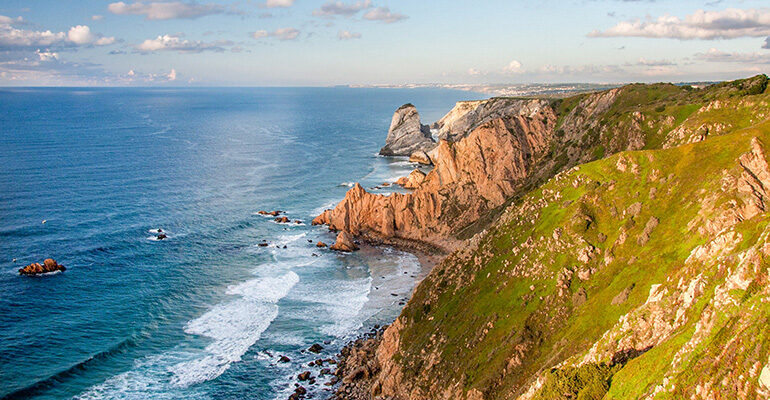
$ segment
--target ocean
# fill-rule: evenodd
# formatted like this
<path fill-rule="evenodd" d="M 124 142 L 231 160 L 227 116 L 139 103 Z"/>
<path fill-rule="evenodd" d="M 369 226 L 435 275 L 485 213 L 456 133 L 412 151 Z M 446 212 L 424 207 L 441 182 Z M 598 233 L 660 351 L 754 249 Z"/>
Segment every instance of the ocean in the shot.
<path fill-rule="evenodd" d="M 67 399 L 285 399 L 293 391 L 297 376 L 314 359 L 331 357 L 349 340 L 374 325 L 391 322 L 423 272 L 415 256 L 383 246 L 345 255 L 314 247 L 317 240 L 332 243 L 335 236 L 324 227 L 310 226 L 310 219 L 343 198 L 353 181 L 369 188 L 407 174 L 414 167 L 403 159 L 378 157 L 394 110 L 407 101 L 416 105 L 425 123 L 436 121 L 459 100 L 484 98 L 480 93 L 436 89 L 273 88 L 0 88 L 0 398 Z M 18 276 L 18 268 L 51 257 L 68 270 L 36 277 Z M 301 223 L 279 224 L 257 211 L 285 210 L 286 216 Z M 316 399 L 325 397 L 323 379 L 310 390 Z M 319 355 L 304 351 L 315 342 L 325 347 Z M 157 241 L 159 227 L 169 237 Z M 372 189 L 383 194 L 396 188 Z M 284 354 L 291 362 L 277 361 Z"/>

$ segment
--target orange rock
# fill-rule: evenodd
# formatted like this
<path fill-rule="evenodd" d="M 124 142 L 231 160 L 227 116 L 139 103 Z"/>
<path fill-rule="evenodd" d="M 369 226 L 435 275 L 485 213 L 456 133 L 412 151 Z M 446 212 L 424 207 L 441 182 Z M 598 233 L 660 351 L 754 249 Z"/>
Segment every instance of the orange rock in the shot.
<path fill-rule="evenodd" d="M 324 225 L 329 223 L 329 215 L 331 211 L 332 210 L 325 210 L 323 213 L 313 219 L 311 223 L 313 225 Z"/>
<path fill-rule="evenodd" d="M 405 188 L 410 189 L 415 189 L 419 187 L 426 178 L 426 174 L 418 169 L 414 169 L 407 177 L 400 178 L 395 182 Z"/>
<path fill-rule="evenodd" d="M 49 258 L 45 260 L 43 265 L 36 263 L 32 263 L 18 270 L 20 275 L 33 275 L 51 272 L 60 271 L 64 271 L 67 269 L 63 265 L 59 265 L 55 260 Z"/>
<path fill-rule="evenodd" d="M 318 243 L 317 241 L 316 247 L 321 248 L 327 247 L 327 245 L 323 242 L 319 241 Z"/>
<path fill-rule="evenodd" d="M 313 224 L 327 224 L 333 230 L 344 231 L 356 236 L 393 237 L 429 242 L 440 245 L 455 231 L 468 225 L 490 210 L 503 204 L 530 176 L 532 164 L 547 153 L 556 119 L 554 111 L 542 100 L 531 100 L 526 113 L 495 118 L 477 127 L 466 137 L 455 143 L 444 140 L 431 152 L 434 169 L 427 174 L 414 192 L 407 194 L 394 193 L 389 195 L 371 194 L 357 183 L 348 191 L 344 199 L 332 210 L 327 210 L 313 220 Z"/>
<path fill-rule="evenodd" d="M 329 249 L 345 252 L 351 252 L 359 249 L 354 242 L 353 236 L 346 231 L 340 231 L 335 242 Z"/>

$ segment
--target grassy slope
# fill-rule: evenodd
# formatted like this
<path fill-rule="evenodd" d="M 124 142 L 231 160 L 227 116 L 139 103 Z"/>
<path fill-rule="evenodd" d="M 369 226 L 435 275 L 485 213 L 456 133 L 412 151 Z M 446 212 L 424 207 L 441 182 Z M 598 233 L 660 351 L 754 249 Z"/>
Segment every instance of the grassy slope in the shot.
<path fill-rule="evenodd" d="M 744 88 L 741 83 L 718 86 L 705 91 L 694 91 L 670 85 L 633 85 L 624 89 L 619 99 L 604 116 L 600 125 L 622 127 L 632 119 L 631 111 L 638 111 L 654 123 L 642 124 L 648 149 L 660 147 L 669 130 L 682 125 L 695 129 L 704 124 L 724 123 L 722 134 L 733 133 L 698 143 L 669 149 L 628 152 L 580 166 L 553 179 L 519 201 L 504 214 L 499 223 L 482 236 L 478 249 L 448 257 L 420 286 L 402 315 L 406 322 L 397 359 L 403 367 L 406 378 L 430 393 L 431 388 L 459 386 L 465 390 L 477 388 L 491 398 L 508 398 L 518 394 L 539 373 L 585 351 L 624 315 L 645 302 L 652 284 L 666 282 L 667 277 L 691 274 L 683 265 L 691 250 L 709 239 L 687 226 L 698 214 L 705 194 L 719 191 L 723 169 L 738 169 L 737 158 L 748 150 L 751 137 L 758 137 L 766 144 L 770 144 L 770 125 L 764 123 L 745 129 L 767 116 L 767 94 L 757 94 L 753 83 Z M 608 398 L 635 398 L 660 380 L 675 352 L 694 330 L 691 321 L 667 342 L 611 371 Z M 744 300 L 755 305 L 758 320 L 746 341 L 760 340 L 759 353 L 768 359 L 761 330 L 770 313 L 770 307 L 749 296 Z M 595 274 L 585 282 L 573 276 L 566 295 L 558 296 L 557 277 L 565 268 L 572 270 L 595 268 Z M 696 379 L 698 373 L 713 373 L 716 367 L 694 361 L 693 368 L 674 378 L 684 383 Z M 741 224 L 746 242 L 757 235 L 767 222 L 762 216 Z M 728 339 L 718 335 L 694 353 L 706 358 Z M 637 240 L 652 216 L 660 220 L 646 244 L 640 245 Z M 696 110 L 718 98 L 727 106 L 698 114 Z M 563 113 L 573 109 L 584 95 L 559 102 Z M 641 201 L 641 212 L 635 216 L 623 215 L 624 210 Z M 579 260 L 580 252 L 595 247 L 589 262 Z M 631 166 L 624 173 L 616 167 L 621 156 Z M 628 299 L 618 304 L 611 303 L 625 289 Z M 616 244 L 622 228 L 628 237 L 624 244 Z M 575 300 L 575 293 L 586 291 L 585 303 Z M 669 115 L 677 122 L 660 128 Z M 725 316 L 721 322 L 727 327 L 733 317 Z M 696 316 L 705 301 L 689 312 Z M 733 199 L 723 195 L 717 202 L 721 204 Z M 610 253 L 613 261 L 605 263 Z"/>

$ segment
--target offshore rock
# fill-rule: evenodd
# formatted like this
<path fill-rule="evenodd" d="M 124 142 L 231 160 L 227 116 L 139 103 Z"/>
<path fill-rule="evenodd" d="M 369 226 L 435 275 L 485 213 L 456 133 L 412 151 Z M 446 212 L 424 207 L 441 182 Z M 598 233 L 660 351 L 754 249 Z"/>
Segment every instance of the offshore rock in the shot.
<path fill-rule="evenodd" d="M 414 152 L 420 150 L 427 151 L 435 147 L 435 143 L 432 139 L 429 126 L 421 124 L 419 114 L 413 104 L 405 104 L 395 111 L 392 120 L 386 140 L 385 146 L 380 150 L 379 154 L 386 156 L 409 156 Z"/>
<path fill-rule="evenodd" d="M 64 271 L 67 269 L 63 265 L 59 265 L 55 260 L 48 258 L 50 259 L 46 259 L 42 265 L 38 263 L 33 263 L 28 265 L 23 268 L 19 269 L 19 274 L 22 275 L 28 275 L 28 276 L 41 274 L 59 271 Z"/>

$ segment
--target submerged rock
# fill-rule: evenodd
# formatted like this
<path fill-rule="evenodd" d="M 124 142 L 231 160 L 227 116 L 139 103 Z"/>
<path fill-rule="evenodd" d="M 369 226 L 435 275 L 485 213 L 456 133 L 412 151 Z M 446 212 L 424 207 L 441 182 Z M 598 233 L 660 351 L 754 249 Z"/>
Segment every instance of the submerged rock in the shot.
<path fill-rule="evenodd" d="M 257 212 L 259 213 L 257 214 L 264 215 L 273 216 L 275 217 L 281 214 L 283 212 L 279 210 L 271 211 L 266 211 L 262 210 Z"/>
<path fill-rule="evenodd" d="M 395 111 L 387 137 L 385 146 L 380 150 L 379 154 L 386 156 L 409 156 L 414 152 L 418 150 L 427 151 L 435 147 L 436 144 L 433 140 L 428 126 L 421 124 L 419 114 L 413 104 L 405 104 Z"/>
<path fill-rule="evenodd" d="M 354 242 L 353 237 L 351 234 L 345 231 L 341 231 L 338 235 L 336 241 L 330 248 L 330 249 L 338 251 L 351 252 L 359 249 Z"/>
<path fill-rule="evenodd" d="M 42 265 L 38 263 L 33 263 L 28 265 L 23 268 L 19 269 L 19 275 L 35 275 L 53 272 L 60 271 L 65 271 L 66 267 L 57 263 L 54 259 L 48 258 L 50 259 L 46 259 Z"/>

